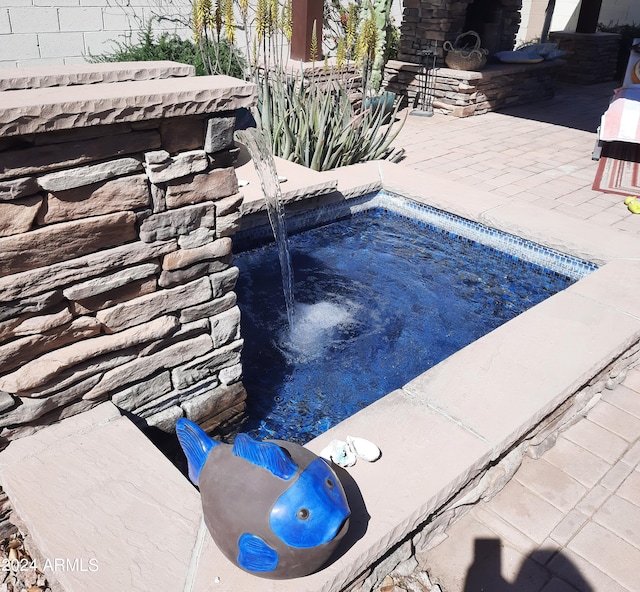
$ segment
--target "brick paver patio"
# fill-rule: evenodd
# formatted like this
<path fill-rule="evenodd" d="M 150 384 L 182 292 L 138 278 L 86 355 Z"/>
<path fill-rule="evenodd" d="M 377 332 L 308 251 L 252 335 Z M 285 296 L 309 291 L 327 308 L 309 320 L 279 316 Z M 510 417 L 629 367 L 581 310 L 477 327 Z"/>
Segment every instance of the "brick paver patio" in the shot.
<path fill-rule="evenodd" d="M 640 367 L 631 370 L 623 383 L 611 391 L 607 391 L 586 417 L 560 435 L 555 446 L 537 460 L 526 458 L 514 477 L 499 494 L 487 503 L 481 503 L 449 529 L 447 540 L 424 555 L 424 567 L 434 582 L 439 582 L 444 592 L 637 592 L 640 588 L 640 390 Z"/>
<path fill-rule="evenodd" d="M 467 118 L 458 118 L 436 114 L 432 117 L 409 116 L 395 144 L 406 149 L 406 156 L 402 164 L 417 170 L 435 172 L 477 188 L 565 213 L 570 216 L 640 234 L 640 216 L 630 215 L 620 196 L 598 192 L 591 189 L 598 163 L 591 159 L 601 114 L 605 111 L 617 83 L 611 82 L 588 86 L 559 86 L 555 99 Z"/>

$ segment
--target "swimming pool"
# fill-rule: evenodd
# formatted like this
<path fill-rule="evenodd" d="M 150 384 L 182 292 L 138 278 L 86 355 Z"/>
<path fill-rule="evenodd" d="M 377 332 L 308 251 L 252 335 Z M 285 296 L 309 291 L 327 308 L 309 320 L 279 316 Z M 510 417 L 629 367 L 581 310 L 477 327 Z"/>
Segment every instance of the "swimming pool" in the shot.
<path fill-rule="evenodd" d="M 241 271 L 236 293 L 243 317 L 243 381 L 248 393 L 248 419 L 241 429 L 259 438 L 278 438 L 304 443 L 377 400 L 499 326 L 593 271 L 597 266 L 519 238 L 386 192 L 376 192 L 351 201 L 304 212 L 288 220 L 296 293 L 296 316 L 292 328 L 287 322 L 276 248 L 273 243 L 263 244 L 270 232 L 265 228 L 254 229 L 236 238 L 236 263 Z"/>

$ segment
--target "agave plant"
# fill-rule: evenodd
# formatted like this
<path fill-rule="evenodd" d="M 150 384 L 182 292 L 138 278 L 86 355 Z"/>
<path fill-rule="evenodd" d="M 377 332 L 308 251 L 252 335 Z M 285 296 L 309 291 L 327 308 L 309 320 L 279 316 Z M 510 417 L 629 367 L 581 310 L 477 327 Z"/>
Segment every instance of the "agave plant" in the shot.
<path fill-rule="evenodd" d="M 388 14 L 387 5 L 392 0 L 357 0 L 345 14 L 345 36 L 339 47 L 338 72 L 323 81 L 287 74 L 286 48 L 291 40 L 292 28 L 292 0 L 258 0 L 251 4 L 246 0 L 193 0 L 192 24 L 195 38 L 201 48 L 224 41 L 232 46 L 236 38 L 235 28 L 244 29 L 248 67 L 247 78 L 255 80 L 259 88 L 259 103 L 253 114 L 275 155 L 302 164 L 315 170 L 324 170 L 364 161 L 394 156 L 390 146 L 403 124 L 395 125 L 399 102 L 389 115 L 383 105 L 367 108 L 364 96 L 358 111 L 351 104 L 355 89 L 345 82 L 343 69 L 346 61 L 354 61 L 369 73 L 379 51 L 378 46 L 383 40 L 377 29 L 377 11 Z M 319 57 L 318 36 L 312 35 L 312 54 Z M 368 76 L 364 75 L 360 93 L 366 96 Z M 325 60 L 325 70 L 330 70 Z M 241 21 L 236 25 L 236 16 Z"/>
<path fill-rule="evenodd" d="M 320 171 L 365 161 L 384 158 L 392 155 L 391 144 L 401 129 L 402 123 L 394 125 L 399 107 L 399 101 L 389 116 L 382 106 L 362 110 L 356 114 L 350 99 L 348 85 L 336 78 L 326 82 L 311 81 L 281 72 L 271 72 L 260 81 L 258 106 L 255 115 L 258 126 L 263 130 L 275 155 Z"/>

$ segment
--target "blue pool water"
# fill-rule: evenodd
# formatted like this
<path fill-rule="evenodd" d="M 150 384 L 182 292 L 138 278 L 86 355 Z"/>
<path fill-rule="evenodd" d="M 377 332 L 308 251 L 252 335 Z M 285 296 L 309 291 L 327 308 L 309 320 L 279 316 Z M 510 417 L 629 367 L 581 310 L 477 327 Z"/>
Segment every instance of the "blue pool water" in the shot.
<path fill-rule="evenodd" d="M 248 393 L 248 421 L 240 428 L 258 438 L 276 438 L 304 443 L 405 383 L 460 349 L 529 308 L 570 285 L 574 280 L 459 236 L 378 208 L 359 213 L 337 222 L 290 236 L 296 305 L 294 326 L 288 327 L 276 248 L 271 243 L 236 255 L 235 264 L 241 269 L 236 292 L 242 313 L 243 357 L 243 381 Z"/>

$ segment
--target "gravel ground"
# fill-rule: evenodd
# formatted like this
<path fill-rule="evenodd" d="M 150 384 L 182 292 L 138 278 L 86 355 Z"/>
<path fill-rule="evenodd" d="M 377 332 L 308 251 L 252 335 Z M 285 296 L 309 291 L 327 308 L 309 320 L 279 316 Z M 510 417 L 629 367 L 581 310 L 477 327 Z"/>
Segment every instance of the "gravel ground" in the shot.
<path fill-rule="evenodd" d="M 23 538 L 20 533 L 14 533 L 0 542 L 0 592 L 52 592 L 44 574 L 36 567 L 35 563 L 24 547 Z"/>
<path fill-rule="evenodd" d="M 405 576 L 395 573 L 390 574 L 385 577 L 380 586 L 373 592 L 443 592 L 440 587 L 431 583 L 427 573 L 417 568 L 412 574 Z"/>

